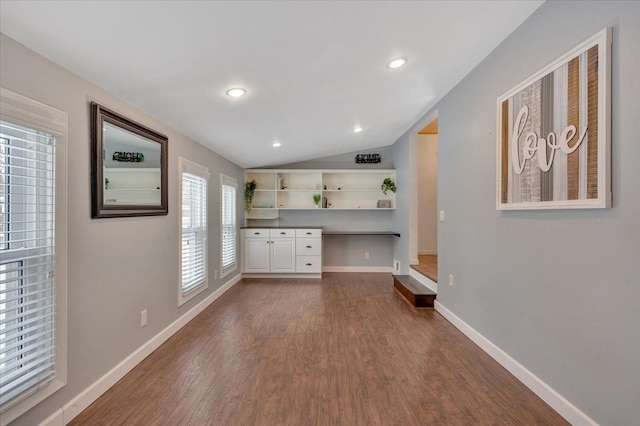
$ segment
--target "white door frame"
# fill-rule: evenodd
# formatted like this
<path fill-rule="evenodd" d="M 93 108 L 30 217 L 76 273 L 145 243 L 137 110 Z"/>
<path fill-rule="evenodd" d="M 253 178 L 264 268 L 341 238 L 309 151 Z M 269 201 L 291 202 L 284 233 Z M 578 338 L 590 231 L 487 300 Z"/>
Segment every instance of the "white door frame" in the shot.
<path fill-rule="evenodd" d="M 417 153 L 418 133 L 420 131 L 434 120 L 438 118 L 438 110 L 436 109 L 427 115 L 426 118 L 416 123 L 411 130 L 409 145 L 409 240 L 409 265 L 415 265 L 419 263 L 418 256 L 418 157 Z"/>

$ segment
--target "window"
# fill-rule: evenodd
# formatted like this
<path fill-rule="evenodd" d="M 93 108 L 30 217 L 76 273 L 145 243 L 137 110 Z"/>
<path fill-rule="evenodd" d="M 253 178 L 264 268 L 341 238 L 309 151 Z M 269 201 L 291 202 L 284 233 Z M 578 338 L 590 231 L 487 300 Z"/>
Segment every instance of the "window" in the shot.
<path fill-rule="evenodd" d="M 236 269 L 236 199 L 237 181 L 230 177 L 221 174 L 221 261 L 221 278 Z"/>
<path fill-rule="evenodd" d="M 181 184 L 181 240 L 179 306 L 208 287 L 207 272 L 207 182 L 209 178 L 208 169 L 183 158 L 180 158 Z"/>
<path fill-rule="evenodd" d="M 65 203 L 66 171 L 65 160 L 66 114 L 3 89 L 1 93 L 0 144 L 0 415 L 4 421 L 10 422 L 63 386 L 66 381 L 66 260 L 66 218 Z"/>

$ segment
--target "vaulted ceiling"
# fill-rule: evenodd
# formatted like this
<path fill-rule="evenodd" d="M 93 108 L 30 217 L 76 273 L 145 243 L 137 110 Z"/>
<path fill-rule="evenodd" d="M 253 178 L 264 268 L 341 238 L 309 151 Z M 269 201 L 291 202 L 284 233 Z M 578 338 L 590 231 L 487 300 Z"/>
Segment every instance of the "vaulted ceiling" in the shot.
<path fill-rule="evenodd" d="M 542 1 L 345 1 L 338 2 L 304 1 L 219 2 L 207 1 L 4 1 L 0 2 L 0 30 L 35 51 L 146 112 L 243 167 L 269 166 L 392 144 L 518 26 L 541 5 Z M 227 97 L 226 90 L 240 86 L 248 91 L 242 98 Z M 405 66 L 392 70 L 386 64 L 399 57 L 408 59 Z M 283 144 L 278 149 L 271 146 L 276 139 Z M 364 131 L 352 132 L 359 125 Z"/>

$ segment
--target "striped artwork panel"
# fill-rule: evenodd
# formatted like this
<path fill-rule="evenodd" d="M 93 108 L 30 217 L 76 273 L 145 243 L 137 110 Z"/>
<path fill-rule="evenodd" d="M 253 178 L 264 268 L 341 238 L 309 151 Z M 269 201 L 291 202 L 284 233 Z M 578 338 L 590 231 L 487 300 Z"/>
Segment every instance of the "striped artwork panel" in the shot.
<path fill-rule="evenodd" d="M 598 197 L 598 44 L 574 57 L 498 104 L 501 157 L 499 161 L 500 180 L 498 188 L 498 198 L 501 203 L 533 203 L 590 199 Z M 565 150 L 573 152 L 567 153 L 562 148 L 563 135 L 567 136 Z"/>
<path fill-rule="evenodd" d="M 568 63 L 568 97 L 567 101 L 568 105 L 568 115 L 567 126 L 573 125 L 577 129 L 579 129 L 579 76 L 580 72 L 579 67 L 579 58 L 575 58 Z M 567 155 L 567 199 L 572 200 L 578 199 L 579 162 L 579 152 L 574 152 Z M 573 139 L 569 142 L 570 148 L 572 141 L 574 146 L 577 142 L 577 132 Z"/>
<path fill-rule="evenodd" d="M 587 156 L 587 199 L 594 199 L 598 198 L 598 146 L 599 142 L 598 137 L 598 95 L 599 91 L 598 82 L 598 46 L 593 46 L 587 53 L 587 120 L 589 131 L 588 135 Z"/>

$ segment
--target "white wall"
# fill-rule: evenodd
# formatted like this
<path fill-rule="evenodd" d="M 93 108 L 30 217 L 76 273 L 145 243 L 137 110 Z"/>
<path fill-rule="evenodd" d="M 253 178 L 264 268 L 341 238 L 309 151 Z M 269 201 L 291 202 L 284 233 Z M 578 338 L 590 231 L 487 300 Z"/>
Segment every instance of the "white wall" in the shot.
<path fill-rule="evenodd" d="M 499 347 L 592 419 L 602 425 L 636 425 L 640 414 L 640 331 L 640 283 L 637 267 L 640 257 L 640 176 L 638 172 L 640 123 L 640 2 L 588 1 L 547 1 L 436 105 L 439 121 L 439 208 L 447 211 L 447 221 L 439 224 L 439 280 L 444 283 L 449 273 L 454 275 L 455 286 L 438 286 L 438 301 L 464 321 Z M 613 28 L 612 69 L 612 160 L 613 208 L 603 210 L 495 211 L 496 158 L 496 98 L 606 26 Z M 393 145 L 394 159 L 398 170 L 408 167 L 408 135 L 404 135 Z M 393 253 L 406 261 L 405 247 L 398 246 Z M 398 205 L 408 201 L 408 194 L 398 191 Z"/>
<path fill-rule="evenodd" d="M 418 135 L 417 140 L 418 166 L 418 254 L 437 254 L 437 226 L 438 216 L 437 193 L 438 153 L 438 135 Z"/>
<path fill-rule="evenodd" d="M 220 214 L 219 172 L 243 181 L 243 173 L 239 167 L 199 144 L 115 97 L 53 63 L 2 34 L 0 40 L 0 86 L 68 113 L 68 382 L 66 386 L 29 412 L 16 420 L 15 425 L 34 425 L 40 423 L 142 345 L 233 277 L 233 273 L 223 281 L 213 279 L 213 271 L 220 268 L 220 236 L 219 232 Z M 169 212 L 168 216 L 106 219 L 90 219 L 90 140 L 89 101 L 95 101 L 169 137 Z M 209 197 L 209 269 L 211 273 L 208 290 L 177 309 L 178 252 L 179 248 L 178 229 L 178 155 L 208 166 L 211 174 Z M 140 310 L 148 308 L 148 326 L 139 328 Z M 242 191 L 238 191 L 238 203 L 242 205 Z M 242 209 L 238 210 L 243 222 Z"/>

